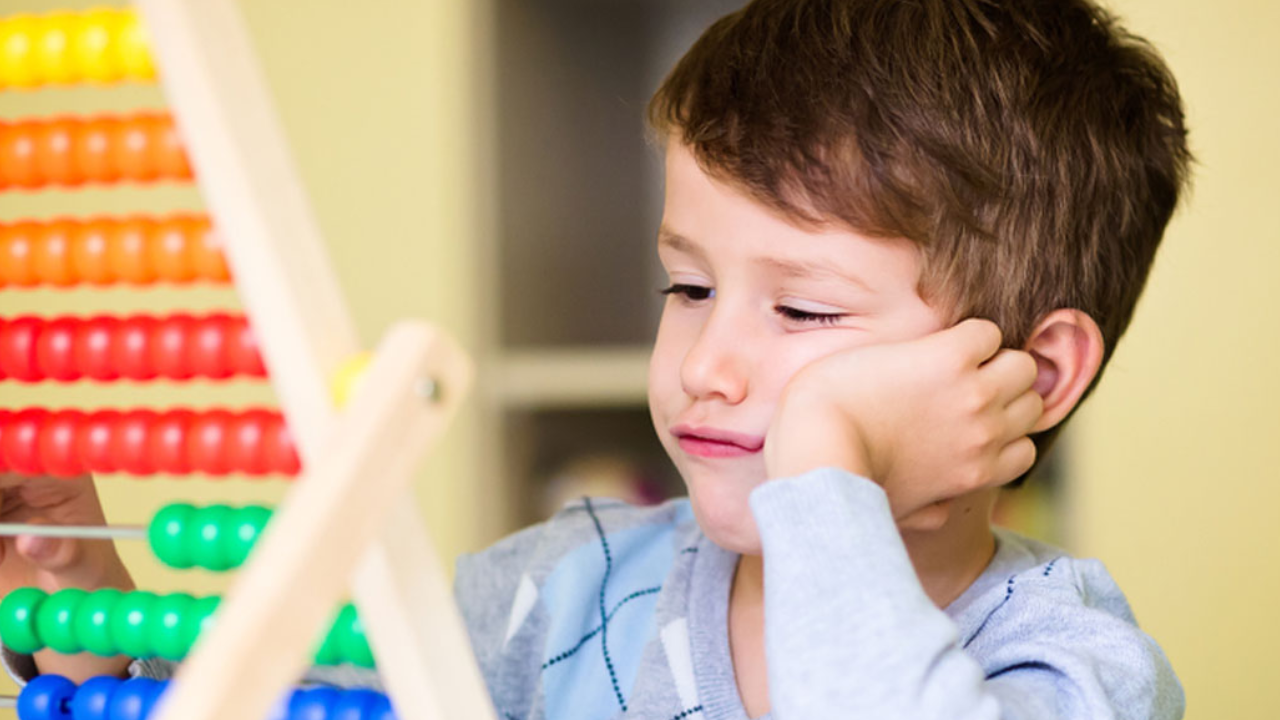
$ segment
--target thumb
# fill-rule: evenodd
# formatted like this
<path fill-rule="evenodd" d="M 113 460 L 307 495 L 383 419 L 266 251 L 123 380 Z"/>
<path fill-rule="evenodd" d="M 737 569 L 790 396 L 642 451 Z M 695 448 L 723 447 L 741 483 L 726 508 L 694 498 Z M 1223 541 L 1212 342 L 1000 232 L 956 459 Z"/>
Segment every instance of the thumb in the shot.
<path fill-rule="evenodd" d="M 75 566 L 81 555 L 81 544 L 76 539 L 27 535 L 20 535 L 15 538 L 14 548 L 16 552 L 36 569 L 56 574 L 61 573 Z M 33 524 L 48 525 L 52 524 L 47 519 L 37 518 L 29 521 Z"/>

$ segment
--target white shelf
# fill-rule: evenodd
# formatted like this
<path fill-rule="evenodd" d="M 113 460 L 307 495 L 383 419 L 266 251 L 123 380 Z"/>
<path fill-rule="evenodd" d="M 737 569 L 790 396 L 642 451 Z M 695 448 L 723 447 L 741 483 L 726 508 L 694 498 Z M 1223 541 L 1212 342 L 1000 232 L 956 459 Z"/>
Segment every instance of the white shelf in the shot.
<path fill-rule="evenodd" d="M 647 378 L 650 350 L 646 345 L 614 348 L 564 348 L 507 352 L 488 371 L 488 384 L 498 402 L 509 408 L 546 409 L 641 406 L 647 403 Z"/>

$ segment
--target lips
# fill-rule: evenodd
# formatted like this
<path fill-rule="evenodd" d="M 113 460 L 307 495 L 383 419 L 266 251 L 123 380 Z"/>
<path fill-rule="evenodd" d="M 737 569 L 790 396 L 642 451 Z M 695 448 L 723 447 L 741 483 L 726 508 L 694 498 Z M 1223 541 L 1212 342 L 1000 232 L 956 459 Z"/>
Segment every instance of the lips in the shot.
<path fill-rule="evenodd" d="M 707 427 L 696 427 L 682 424 L 673 427 L 671 431 L 674 436 L 681 440 L 686 440 L 696 443 L 714 443 L 733 447 L 749 453 L 758 452 L 763 446 L 765 437 Z"/>

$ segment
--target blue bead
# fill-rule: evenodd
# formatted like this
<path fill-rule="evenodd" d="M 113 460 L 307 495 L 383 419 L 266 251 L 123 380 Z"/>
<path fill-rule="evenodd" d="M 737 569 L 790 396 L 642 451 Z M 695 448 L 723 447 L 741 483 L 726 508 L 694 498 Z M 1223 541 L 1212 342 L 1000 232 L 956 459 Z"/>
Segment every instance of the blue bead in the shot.
<path fill-rule="evenodd" d="M 291 700 L 289 720 L 329 720 L 334 706 L 340 695 L 339 691 L 331 688 L 315 688 L 297 692 Z"/>
<path fill-rule="evenodd" d="M 72 702 L 72 717 L 76 720 L 113 720 L 108 711 L 111 698 L 116 689 L 123 683 L 122 679 L 110 676 L 97 676 L 83 683 L 76 692 Z"/>
<path fill-rule="evenodd" d="M 368 711 L 368 713 L 363 720 L 397 720 L 389 699 L 384 695 L 378 698 Z"/>
<path fill-rule="evenodd" d="M 66 678 L 58 675 L 42 675 L 34 678 L 24 687 L 19 696 L 17 707 L 19 720 L 72 720 L 69 704 L 76 691 L 76 685 Z"/>
<path fill-rule="evenodd" d="M 144 686 L 146 691 L 143 697 L 142 718 L 149 717 L 153 709 L 159 700 L 161 696 L 168 688 L 168 682 L 153 680 L 148 679 L 148 684 Z"/>
<path fill-rule="evenodd" d="M 146 714 L 152 695 L 154 681 L 144 678 L 131 678 L 123 682 L 112 695 L 108 708 L 108 720 L 145 720 Z"/>
<path fill-rule="evenodd" d="M 378 700 L 382 695 L 373 691 L 365 689 L 356 689 L 342 692 L 333 709 L 330 720 L 366 720 Z"/>

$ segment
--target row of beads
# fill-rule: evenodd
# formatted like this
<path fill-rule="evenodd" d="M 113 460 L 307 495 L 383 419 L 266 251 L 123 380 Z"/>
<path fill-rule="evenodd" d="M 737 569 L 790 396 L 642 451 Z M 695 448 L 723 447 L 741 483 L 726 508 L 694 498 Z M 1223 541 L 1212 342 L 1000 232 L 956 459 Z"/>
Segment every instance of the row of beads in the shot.
<path fill-rule="evenodd" d="M 136 658 L 159 657 L 175 661 L 183 659 L 200 634 L 208 632 L 216 619 L 214 614 L 220 601 L 218 596 L 197 598 L 185 593 L 158 595 L 145 591 L 122 592 L 114 589 L 103 589 L 90 592 L 72 588 L 49 594 L 37 588 L 25 587 L 9 592 L 0 603 L 0 636 L 5 646 L 18 653 L 29 654 L 47 647 L 57 652 L 68 654 L 87 652 L 106 657 L 124 655 Z M 354 606 L 345 604 L 313 657 L 316 664 L 331 665 L 348 662 L 364 667 L 373 667 L 374 661 Z"/>
<path fill-rule="evenodd" d="M 56 675 L 43 675 L 33 679 L 20 693 L 17 707 L 19 720 L 147 720 L 159 697 L 168 690 L 169 682 L 142 678 L 123 679 L 107 676 L 95 677 L 78 686 L 66 678 Z M 291 691 L 271 712 L 268 720 L 396 720 L 389 701 L 384 694 L 365 689 L 340 690 L 331 688 L 312 688 Z"/>
<path fill-rule="evenodd" d="M 155 78 L 155 69 L 144 27 L 134 12 L 121 9 L 100 8 L 81 12 L 58 12 L 41 15 L 17 15 L 0 21 L 0 88 L 27 88 L 47 84 L 65 84 L 83 82 L 111 83 L 126 79 L 146 82 Z"/>
<path fill-rule="evenodd" d="M 219 504 L 199 507 L 184 503 L 168 504 L 154 515 L 148 529 L 148 542 L 153 553 L 160 562 L 175 569 L 187 569 L 196 567 L 217 572 L 241 566 L 272 515 L 270 508 L 254 505 L 237 508 Z"/>
<path fill-rule="evenodd" d="M 50 185 L 77 186 L 86 183 L 112 183 L 122 181 L 147 182 L 163 179 L 190 180 L 192 171 L 171 118 L 168 114 L 143 112 L 124 116 L 68 117 L 0 123 L 0 189 L 11 187 L 34 189 Z"/>
<path fill-rule="evenodd" d="M 150 409 L 81 411 L 28 408 L 14 412 L 0 409 L 0 469 L 27 475 L 73 477 L 87 472 L 98 473 L 122 472 L 136 475 L 205 473 L 218 476 L 234 472 L 261 475 L 271 473 L 296 475 L 300 468 L 294 444 L 280 413 L 259 408 L 236 412 L 218 409 L 200 411 L 178 408 L 158 412 Z"/>
<path fill-rule="evenodd" d="M 100 217 L 83 220 L 65 218 L 49 221 L 24 221 L 0 225 L 0 289 L 7 285 L 30 287 L 46 284 L 67 288 L 82 283 L 101 285 L 121 283 L 144 285 L 159 282 L 185 283 L 200 280 L 226 284 L 230 277 L 218 234 L 211 227 L 207 215 L 177 214 L 158 218 L 142 216 L 118 217 Z"/>
<path fill-rule="evenodd" d="M 124 317 L 101 316 L 89 318 L 65 316 L 48 319 L 27 315 L 8 320 L 0 317 L 0 380 L 8 378 L 26 382 L 49 380 L 68 382 L 87 378 L 100 381 L 128 380 L 147 381 L 158 377 L 173 380 L 187 380 L 193 378 L 224 379 L 234 376 L 265 377 L 266 373 L 253 335 L 244 316 L 219 313 L 197 316 L 180 313 L 163 317 L 140 315 Z"/>

